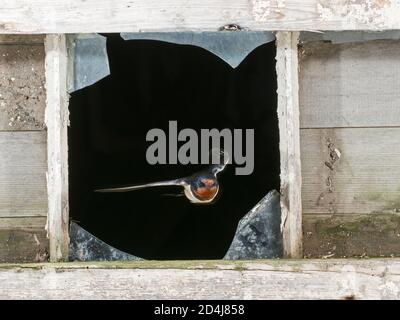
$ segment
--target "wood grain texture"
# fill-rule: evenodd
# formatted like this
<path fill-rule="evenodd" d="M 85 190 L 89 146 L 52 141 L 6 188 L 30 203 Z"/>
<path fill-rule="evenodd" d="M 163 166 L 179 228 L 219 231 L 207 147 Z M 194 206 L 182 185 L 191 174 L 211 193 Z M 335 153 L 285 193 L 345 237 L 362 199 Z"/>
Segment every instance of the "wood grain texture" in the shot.
<path fill-rule="evenodd" d="M 280 178 L 281 180 L 281 200 L 282 222 L 281 227 L 283 238 L 284 256 L 295 258 L 302 256 L 302 224 L 301 219 L 302 215 L 301 202 L 301 183 L 302 185 L 300 158 L 300 141 L 298 91 L 298 67 L 297 60 L 298 32 L 278 32 L 276 37 L 277 53 L 276 60 L 278 91 L 278 106 L 280 162 L 281 170 Z"/>
<path fill-rule="evenodd" d="M 400 41 L 383 40 L 360 43 L 334 44 L 321 42 L 313 43 L 306 43 L 299 48 L 299 56 L 300 74 L 299 78 L 300 122 L 301 128 L 359 127 L 400 126 L 400 61 L 399 57 L 400 47 Z"/>
<path fill-rule="evenodd" d="M 5 130 L 44 130 L 45 94 L 44 57 L 44 49 L 43 45 L 18 44 L 4 44 L 0 37 L 0 131 Z"/>
<path fill-rule="evenodd" d="M 307 214 L 303 215 L 303 240 L 304 256 L 307 258 L 338 258 L 361 257 L 400 257 L 400 214 L 392 214 L 378 213 L 376 214 L 344 214 L 323 215 Z"/>
<path fill-rule="evenodd" d="M 47 260 L 48 256 L 48 241 L 45 230 L 46 218 L 42 217 L 29 217 L 25 218 L 0 218 L 0 263 L 42 262 Z"/>
<path fill-rule="evenodd" d="M 45 229 L 47 218 L 45 217 L 1 217 L 0 220 L 0 229 Z"/>
<path fill-rule="evenodd" d="M 163 262 L 153 264 L 153 268 L 145 268 L 150 262 L 87 264 L 65 264 L 61 265 L 43 264 L 0 267 L 0 299 L 400 299 L 400 259 L 350 259 L 346 260 L 284 260 L 235 263 L 209 262 L 195 262 L 189 267 L 181 268 L 182 262 L 168 263 L 168 267 L 162 267 Z"/>
<path fill-rule="evenodd" d="M 201 1 L 193 0 L 156 0 L 143 1 L 121 0 L 117 2 L 112 0 L 85 1 L 77 0 L 2 0 L 2 7 L 0 13 L 0 33 L 75 33 L 159 31 L 194 30 L 215 31 L 224 25 L 235 23 L 244 28 L 255 30 L 375 30 L 400 29 L 400 4 L 397 0 L 345 1 L 299 0 L 287 0 L 283 1 L 273 0 L 205 0 Z"/>
<path fill-rule="evenodd" d="M 37 35 L 27 34 L 23 35 L 9 34 L 0 34 L 0 44 L 14 44 L 12 45 L 19 44 L 32 44 L 43 45 L 44 41 L 44 36 L 42 35 Z"/>
<path fill-rule="evenodd" d="M 303 213 L 340 213 L 344 214 L 361 213 L 391 213 L 400 211 L 400 150 L 398 146 L 400 139 L 400 128 L 342 128 L 338 129 L 302 129 L 301 134 L 303 189 Z"/>
<path fill-rule="evenodd" d="M 0 132 L 0 217 L 16 217 L 39 216 L 47 216 L 46 174 L 47 167 L 46 146 L 46 131 L 9 131 L 7 132 Z"/>
<path fill-rule="evenodd" d="M 45 120 L 47 127 L 48 165 L 48 181 L 47 185 L 48 197 L 48 231 L 50 242 L 50 261 L 62 261 L 68 259 L 68 247 L 69 243 L 68 226 L 69 217 L 68 204 L 68 144 L 67 127 L 69 123 L 69 119 L 68 102 L 69 96 L 67 92 L 67 75 L 68 65 L 66 41 L 66 36 L 59 34 L 48 34 L 45 39 L 45 46 L 46 56 L 45 63 L 46 85 L 46 107 Z"/>

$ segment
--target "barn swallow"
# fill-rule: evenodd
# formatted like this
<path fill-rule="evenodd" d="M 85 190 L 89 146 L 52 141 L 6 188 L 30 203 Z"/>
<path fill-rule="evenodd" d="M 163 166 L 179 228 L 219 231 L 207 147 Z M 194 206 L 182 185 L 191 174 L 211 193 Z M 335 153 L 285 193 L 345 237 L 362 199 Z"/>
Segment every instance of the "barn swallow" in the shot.
<path fill-rule="evenodd" d="M 211 164 L 205 169 L 189 176 L 172 180 L 149 183 L 115 188 L 99 189 L 94 191 L 97 192 L 107 193 L 116 192 L 127 192 L 151 187 L 168 186 L 182 186 L 185 195 L 192 203 L 201 204 L 209 204 L 215 199 L 219 191 L 219 185 L 217 177 L 218 173 L 224 170 L 229 161 L 229 155 L 226 151 L 213 149 L 210 156 L 214 159 L 219 156 L 219 164 Z M 218 161 L 214 161 L 213 163 Z"/>

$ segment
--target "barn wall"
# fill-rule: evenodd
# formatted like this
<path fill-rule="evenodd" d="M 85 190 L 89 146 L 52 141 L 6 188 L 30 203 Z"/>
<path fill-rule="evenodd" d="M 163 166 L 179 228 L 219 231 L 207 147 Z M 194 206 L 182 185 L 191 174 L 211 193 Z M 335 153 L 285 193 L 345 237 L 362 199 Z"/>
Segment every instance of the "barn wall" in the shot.
<path fill-rule="evenodd" d="M 364 42 L 335 43 L 318 41 L 301 43 L 299 49 L 299 90 L 301 141 L 304 256 L 309 257 L 392 256 L 400 256 L 400 94 L 400 40 L 377 40 Z"/>
<path fill-rule="evenodd" d="M 302 43 L 299 49 L 299 90 L 302 169 L 302 189 L 304 256 L 309 257 L 400 256 L 400 149 L 398 145 L 400 137 L 400 42 L 388 39 L 355 43 L 333 43 L 318 41 Z M 47 257 L 48 245 L 45 228 L 47 209 L 46 174 L 47 162 L 46 134 L 44 122 L 45 98 L 44 48 L 42 36 L 10 36 L 0 35 L 0 262 L 44 261 Z"/>
<path fill-rule="evenodd" d="M 42 261 L 46 259 L 48 247 L 45 228 L 47 209 L 47 195 L 46 182 L 47 160 L 46 135 L 44 120 L 45 100 L 44 45 L 42 36 L 32 36 L 0 35 L 0 42 L 0 262 L 17 262 Z"/>

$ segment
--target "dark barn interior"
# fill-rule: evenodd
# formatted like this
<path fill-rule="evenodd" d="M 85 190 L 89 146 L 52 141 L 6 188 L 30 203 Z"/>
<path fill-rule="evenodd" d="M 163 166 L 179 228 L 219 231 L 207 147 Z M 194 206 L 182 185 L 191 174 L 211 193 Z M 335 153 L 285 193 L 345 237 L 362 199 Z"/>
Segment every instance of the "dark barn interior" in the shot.
<path fill-rule="evenodd" d="M 134 255 L 147 259 L 221 259 L 231 243 L 239 220 L 270 190 L 279 188 L 279 157 L 275 59 L 275 46 L 273 42 L 257 47 L 235 70 L 211 53 L 199 47 L 179 45 L 155 41 L 137 40 L 124 41 L 118 34 L 107 35 L 107 45 L 111 74 L 95 84 L 73 93 L 70 100 L 69 159 L 70 217 L 84 228 L 110 245 Z M 199 170 L 200 165 L 149 165 L 146 161 L 146 150 L 151 143 L 146 141 L 146 133 L 153 128 L 160 128 L 168 132 L 168 120 L 177 120 L 179 129 L 192 128 L 198 131 L 202 128 L 255 128 L 255 166 L 252 175 L 236 176 L 233 163 L 220 176 L 221 194 L 216 203 L 209 205 L 194 205 L 185 198 L 166 195 L 177 193 L 177 188 L 154 188 L 125 193 L 101 194 L 92 191 L 97 188 L 165 180 L 185 176 Z"/>

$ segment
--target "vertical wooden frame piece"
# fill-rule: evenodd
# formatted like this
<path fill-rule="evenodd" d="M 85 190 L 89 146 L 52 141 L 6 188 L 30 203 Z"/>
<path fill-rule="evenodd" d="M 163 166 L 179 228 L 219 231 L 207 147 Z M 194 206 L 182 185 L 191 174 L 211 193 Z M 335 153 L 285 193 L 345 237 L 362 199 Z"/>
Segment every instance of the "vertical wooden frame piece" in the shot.
<path fill-rule="evenodd" d="M 278 91 L 278 110 L 280 145 L 281 179 L 281 203 L 282 217 L 281 228 L 283 235 L 284 256 L 294 258 L 302 258 L 302 219 L 301 196 L 301 173 L 300 150 L 299 106 L 298 91 L 298 44 L 299 32 L 277 32 L 276 38 L 277 52 L 276 60 Z"/>
<path fill-rule="evenodd" d="M 45 50 L 46 54 L 45 61 L 46 89 L 46 105 L 45 120 L 47 128 L 48 166 L 47 178 L 48 200 L 48 208 L 47 229 L 50 245 L 50 260 L 54 262 L 68 260 L 68 248 L 69 244 L 68 227 L 68 152 L 67 129 L 69 119 L 68 106 L 67 79 L 67 64 L 68 66 L 66 39 L 65 35 L 61 34 L 47 34 L 45 40 Z"/>

